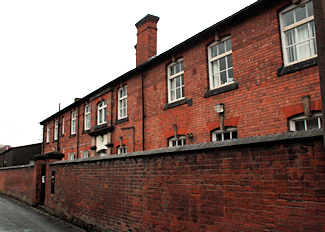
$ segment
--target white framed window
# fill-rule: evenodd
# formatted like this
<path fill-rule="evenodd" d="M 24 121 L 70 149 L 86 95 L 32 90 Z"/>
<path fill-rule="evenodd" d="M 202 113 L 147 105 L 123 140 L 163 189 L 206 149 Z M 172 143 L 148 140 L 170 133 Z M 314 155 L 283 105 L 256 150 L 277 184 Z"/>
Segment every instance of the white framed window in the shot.
<path fill-rule="evenodd" d="M 50 126 L 51 125 L 47 124 L 46 131 L 46 143 L 49 143 L 50 137 Z"/>
<path fill-rule="evenodd" d="M 174 62 L 168 66 L 167 70 L 168 76 L 168 102 L 171 103 L 179 100 L 184 99 L 184 70 L 183 59 L 180 59 L 176 62 Z"/>
<path fill-rule="evenodd" d="M 107 102 L 104 100 L 102 100 L 98 105 L 98 110 L 97 121 L 98 125 L 99 125 L 103 124 L 107 122 L 106 118 Z"/>
<path fill-rule="evenodd" d="M 85 107 L 85 113 L 84 124 L 84 128 L 85 130 L 89 130 L 90 128 L 90 121 L 91 113 L 90 115 L 91 111 L 91 104 L 86 104 Z"/>
<path fill-rule="evenodd" d="M 123 87 L 118 90 L 118 119 L 121 119 L 127 117 L 127 86 Z"/>
<path fill-rule="evenodd" d="M 119 146 L 118 149 L 118 154 L 126 154 L 127 152 L 127 146 L 125 145 L 121 146 Z"/>
<path fill-rule="evenodd" d="M 313 5 L 312 1 L 308 1 L 304 0 L 298 5 L 294 4 L 282 11 L 279 16 L 280 20 L 283 53 L 284 63 L 286 65 L 292 64 L 318 56 L 317 55 L 317 51 L 315 31 Z"/>
<path fill-rule="evenodd" d="M 75 158 L 75 153 L 72 153 L 68 154 L 68 160 L 74 160 Z"/>
<path fill-rule="evenodd" d="M 57 118 L 55 121 L 54 136 L 54 140 L 58 140 L 58 136 L 59 130 L 58 132 L 59 126 L 59 122 Z"/>
<path fill-rule="evenodd" d="M 210 90 L 226 84 L 234 82 L 233 64 L 232 53 L 232 49 L 231 38 L 228 37 L 219 42 L 216 41 L 208 47 L 209 70 L 209 74 Z"/>
<path fill-rule="evenodd" d="M 293 118 L 289 120 L 289 123 L 290 131 L 302 131 L 312 129 L 322 128 L 322 113 L 320 112 L 314 112 L 311 117 L 308 117 L 304 115 L 298 116 Z"/>
<path fill-rule="evenodd" d="M 81 156 L 81 158 L 88 158 L 89 156 L 89 151 L 82 151 Z"/>
<path fill-rule="evenodd" d="M 182 146 L 186 145 L 186 136 L 180 136 L 176 138 L 173 138 L 169 139 L 169 147 Z"/>
<path fill-rule="evenodd" d="M 212 132 L 212 141 L 221 141 L 234 139 L 238 138 L 237 135 L 237 128 L 235 127 L 229 127 L 224 130 L 216 130 Z"/>
<path fill-rule="evenodd" d="M 72 111 L 71 116 L 71 135 L 76 134 L 76 111 L 74 111 L 76 110 Z"/>
<path fill-rule="evenodd" d="M 62 121 L 62 136 L 64 134 L 65 124 L 65 119 L 63 116 Z"/>

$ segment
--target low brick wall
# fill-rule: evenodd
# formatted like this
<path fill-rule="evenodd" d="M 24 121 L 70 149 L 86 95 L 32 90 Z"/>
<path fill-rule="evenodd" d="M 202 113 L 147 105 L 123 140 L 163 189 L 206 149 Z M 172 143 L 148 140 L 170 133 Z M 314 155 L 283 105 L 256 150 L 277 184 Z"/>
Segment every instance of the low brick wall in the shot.
<path fill-rule="evenodd" d="M 22 166 L 17 166 L 2 168 L 0 168 L 0 193 L 13 197 L 30 205 L 34 205 L 35 195 L 35 186 L 34 169 L 34 165 L 20 165 Z"/>
<path fill-rule="evenodd" d="M 273 135 L 247 138 L 222 142 L 215 142 L 172 148 L 118 155 L 69 161 L 60 161 L 49 164 L 48 174 L 55 172 L 55 194 L 50 193 L 50 184 L 48 180 L 45 208 L 53 214 L 94 230 L 121 231 L 241 231 L 325 231 L 325 156 L 321 130 L 314 131 L 277 134 Z"/>

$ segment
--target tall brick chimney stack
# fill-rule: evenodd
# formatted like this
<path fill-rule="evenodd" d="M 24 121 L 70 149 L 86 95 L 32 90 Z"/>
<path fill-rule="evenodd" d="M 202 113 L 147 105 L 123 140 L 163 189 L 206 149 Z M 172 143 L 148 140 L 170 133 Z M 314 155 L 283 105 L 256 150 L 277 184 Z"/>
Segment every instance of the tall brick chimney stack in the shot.
<path fill-rule="evenodd" d="M 157 23 L 159 19 L 159 17 L 148 14 L 145 17 L 135 24 L 138 30 L 137 35 L 136 54 L 136 66 L 137 66 L 145 62 L 150 58 L 156 55 L 157 51 Z"/>

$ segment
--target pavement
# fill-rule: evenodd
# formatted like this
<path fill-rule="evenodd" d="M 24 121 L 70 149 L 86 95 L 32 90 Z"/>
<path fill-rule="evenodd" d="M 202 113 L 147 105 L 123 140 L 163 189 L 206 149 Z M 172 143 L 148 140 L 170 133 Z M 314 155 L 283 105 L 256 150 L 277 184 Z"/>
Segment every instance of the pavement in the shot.
<path fill-rule="evenodd" d="M 85 232 L 86 230 L 77 227 L 64 221 L 50 215 L 42 211 L 27 205 L 14 199 L 10 198 L 0 195 L 0 232 Z"/>

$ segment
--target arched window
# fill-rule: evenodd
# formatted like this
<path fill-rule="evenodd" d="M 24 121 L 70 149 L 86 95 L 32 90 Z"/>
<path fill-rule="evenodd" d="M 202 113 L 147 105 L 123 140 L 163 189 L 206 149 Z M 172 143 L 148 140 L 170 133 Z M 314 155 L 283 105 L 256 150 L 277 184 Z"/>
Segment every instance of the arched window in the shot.
<path fill-rule="evenodd" d="M 322 128 L 322 113 L 318 111 L 318 112 L 313 113 L 312 116 L 308 117 L 304 115 L 297 116 L 290 119 L 289 122 L 290 131 L 301 131 L 305 130 L 318 128 Z"/>
<path fill-rule="evenodd" d="M 235 127 L 228 127 L 224 130 L 216 130 L 212 132 L 212 141 L 222 141 L 226 140 L 235 139 L 237 138 L 237 128 Z"/>
<path fill-rule="evenodd" d="M 90 104 L 86 104 L 85 107 L 85 113 L 84 124 L 84 128 L 85 130 L 89 130 L 90 128 L 90 118 L 91 106 Z"/>
<path fill-rule="evenodd" d="M 98 105 L 98 116 L 97 114 L 98 118 L 97 116 L 98 120 L 98 125 L 99 125 L 103 124 L 107 122 L 106 117 L 106 112 L 107 104 L 105 100 L 101 101 Z"/>
<path fill-rule="evenodd" d="M 179 146 L 183 146 L 186 145 L 186 136 L 178 136 L 177 138 L 173 138 L 169 139 L 169 147 Z"/>
<path fill-rule="evenodd" d="M 123 146 L 118 146 L 118 154 L 126 154 L 127 152 L 127 146 L 125 145 L 121 145 Z"/>
<path fill-rule="evenodd" d="M 226 84 L 230 83 L 234 81 L 233 65 L 232 54 L 232 48 L 231 39 L 228 37 L 219 42 L 219 41 L 212 44 L 208 47 L 209 68 L 210 86 L 210 90 Z"/>

